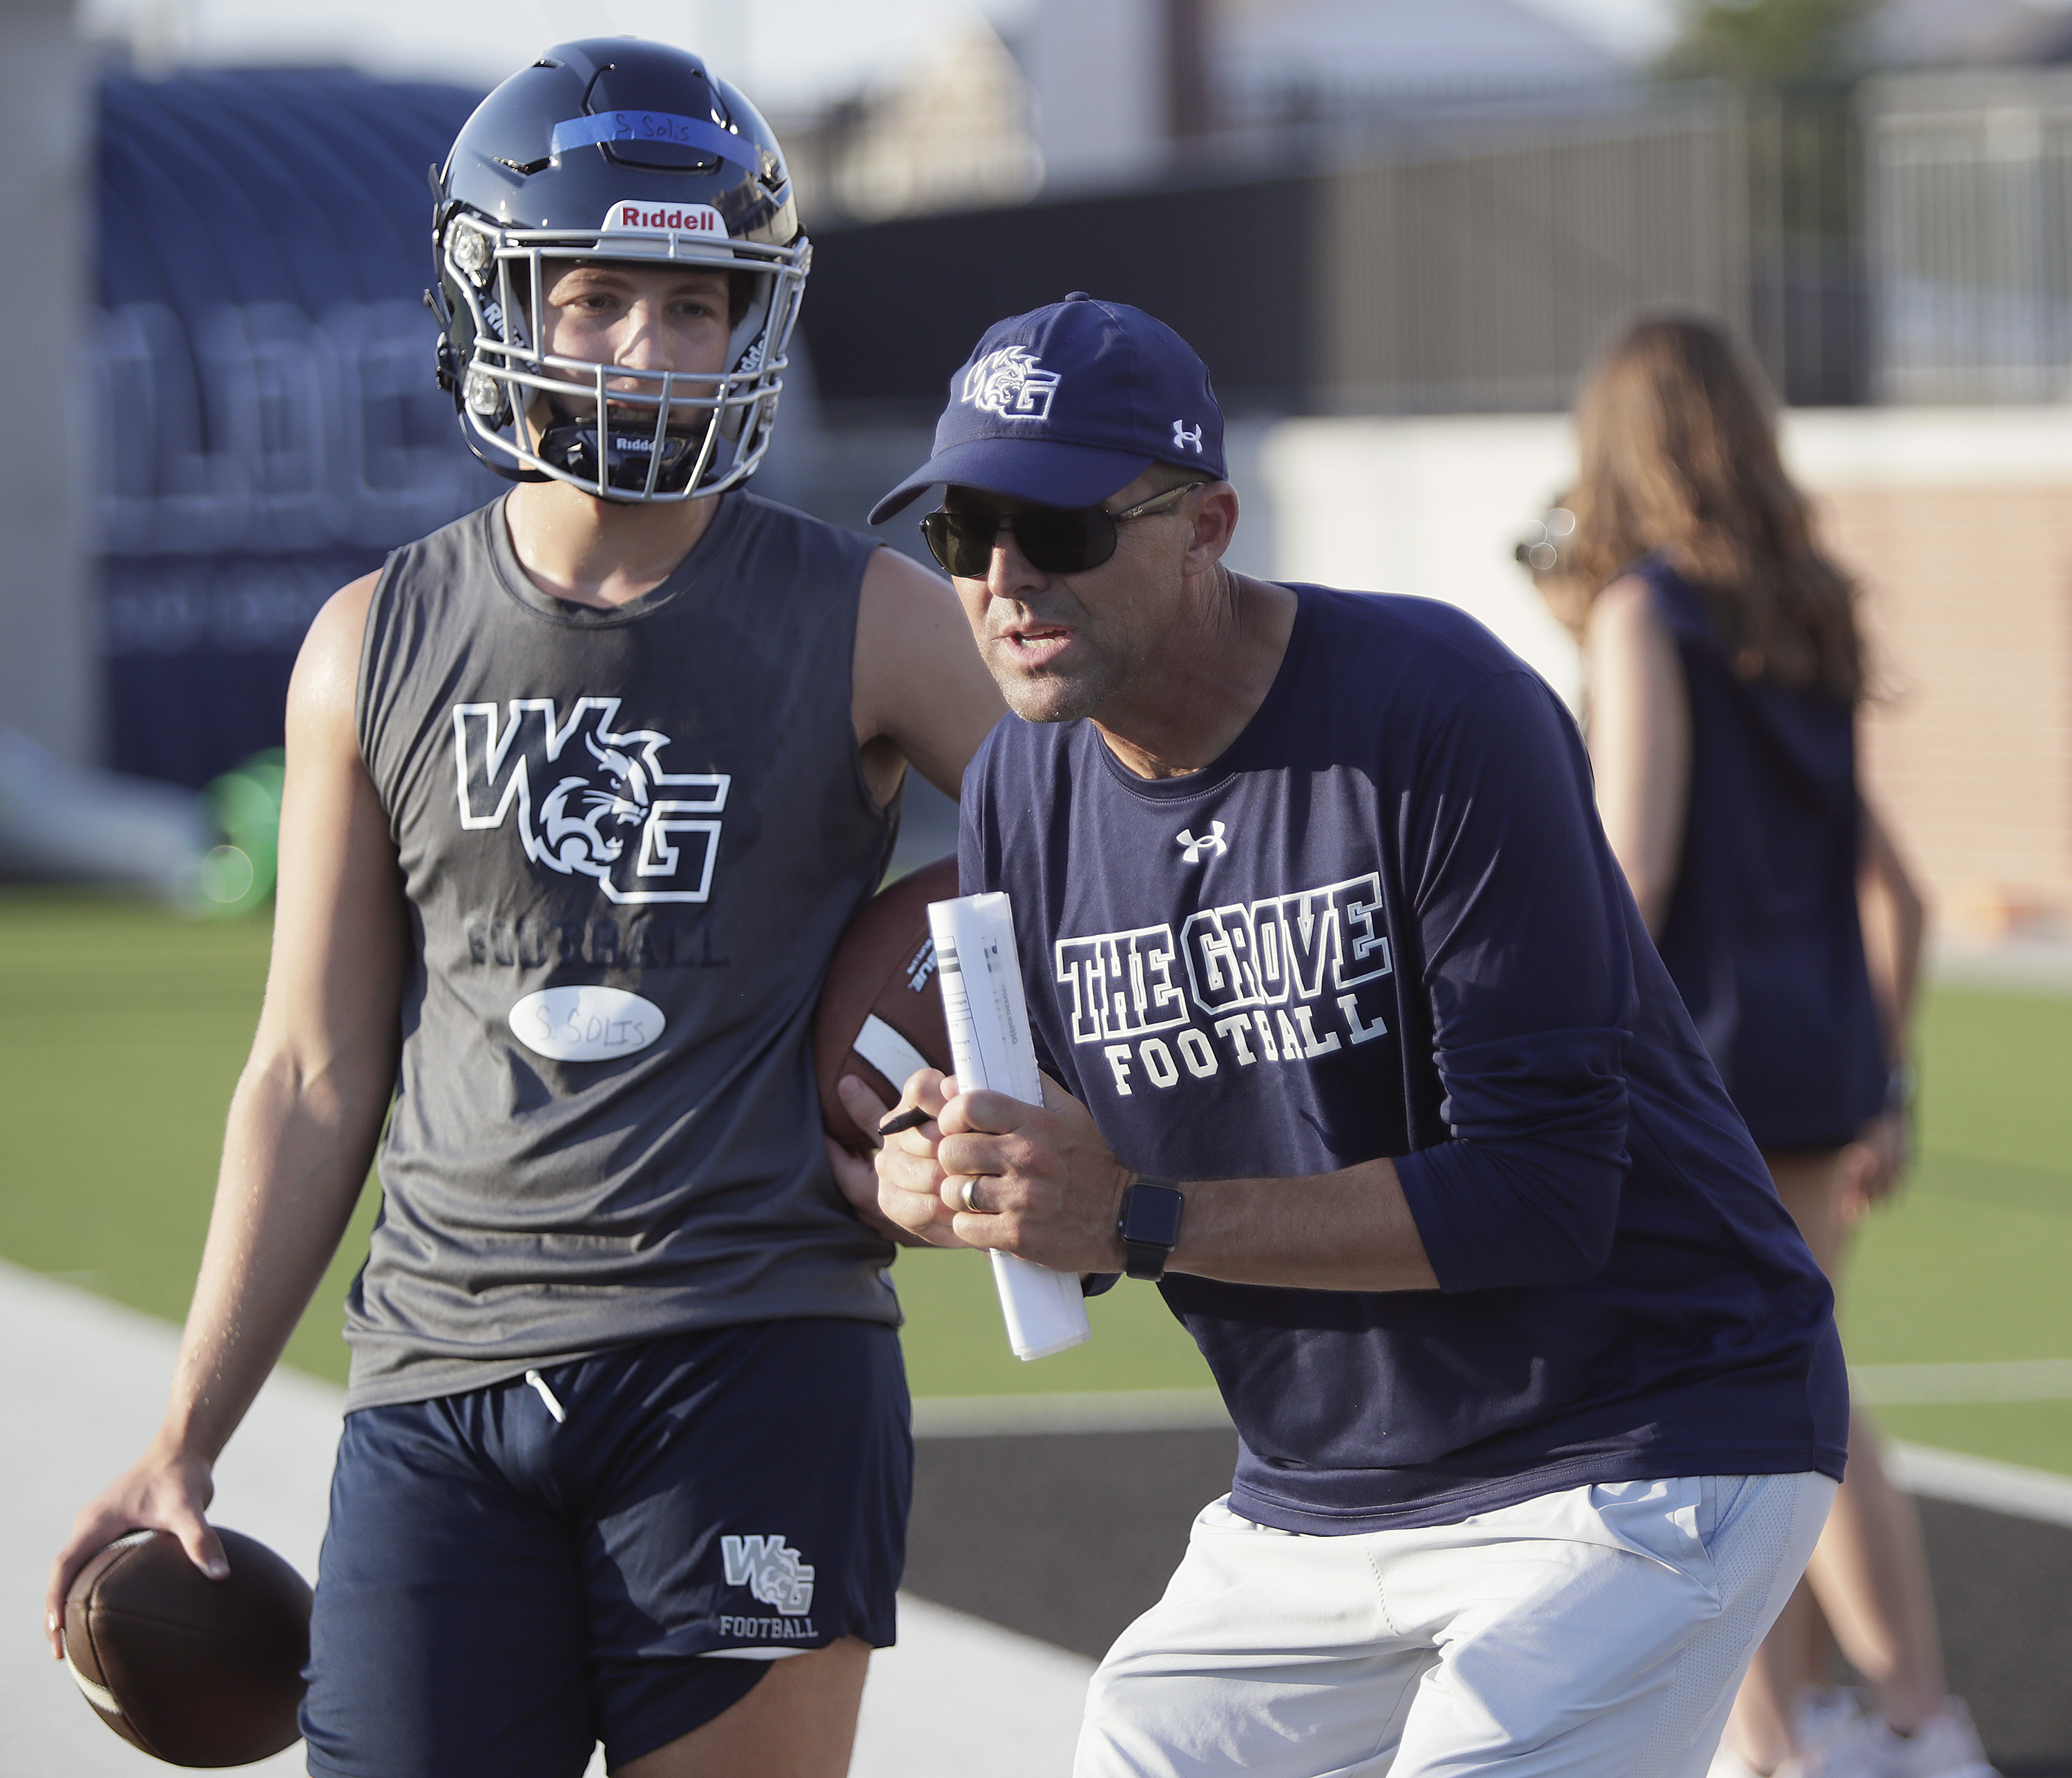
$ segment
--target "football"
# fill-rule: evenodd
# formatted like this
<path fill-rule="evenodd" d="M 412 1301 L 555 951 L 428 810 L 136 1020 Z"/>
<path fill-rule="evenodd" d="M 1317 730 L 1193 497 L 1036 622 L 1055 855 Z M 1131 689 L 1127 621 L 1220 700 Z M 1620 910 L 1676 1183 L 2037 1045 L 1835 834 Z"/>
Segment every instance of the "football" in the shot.
<path fill-rule="evenodd" d="M 164 1531 L 134 1531 L 101 1550 L 75 1579 L 65 1603 L 64 1638 L 68 1661 L 80 1690 L 105 1723 L 142 1751 L 174 1764 L 205 1768 L 247 1764 L 278 1752 L 298 1739 L 298 1710 L 305 1689 L 301 1670 L 307 1658 L 312 1589 L 288 1562 L 257 1540 L 218 1527 L 232 1571 L 225 1580 L 212 1580 L 192 1566 L 176 1538 Z"/>
<path fill-rule="evenodd" d="M 935 955 L 926 910 L 930 901 L 954 898 L 958 892 L 956 860 L 952 856 L 918 868 L 883 889 L 864 907 L 845 932 L 834 953 L 815 1015 L 812 1048 L 825 1131 L 836 1140 L 861 1153 L 876 1147 L 875 1134 L 860 1130 L 837 1096 L 837 1082 L 846 1074 L 859 1075 L 889 1106 L 897 1103 L 907 1078 L 919 1068 L 951 1069 L 950 1048 L 935 971 Z"/>

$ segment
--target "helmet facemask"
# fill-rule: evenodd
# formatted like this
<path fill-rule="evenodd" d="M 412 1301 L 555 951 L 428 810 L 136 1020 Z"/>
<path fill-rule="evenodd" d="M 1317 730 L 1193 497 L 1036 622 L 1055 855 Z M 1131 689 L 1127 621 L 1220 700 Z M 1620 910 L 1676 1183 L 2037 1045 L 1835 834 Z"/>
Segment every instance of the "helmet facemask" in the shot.
<path fill-rule="evenodd" d="M 479 455 L 507 473 L 562 481 L 601 499 L 672 502 L 717 494 L 747 479 L 767 449 L 811 254 L 804 236 L 784 247 L 668 228 L 610 228 L 582 232 L 503 228 L 474 210 L 457 210 L 448 216 L 440 240 L 441 290 L 450 309 L 449 339 L 464 351 L 454 368 L 462 422 Z M 577 261 L 708 269 L 729 276 L 730 326 L 726 368 L 717 373 L 652 371 L 547 354 L 535 340 L 547 293 L 563 271 Z M 735 279 L 751 286 L 739 318 L 730 318 Z"/>

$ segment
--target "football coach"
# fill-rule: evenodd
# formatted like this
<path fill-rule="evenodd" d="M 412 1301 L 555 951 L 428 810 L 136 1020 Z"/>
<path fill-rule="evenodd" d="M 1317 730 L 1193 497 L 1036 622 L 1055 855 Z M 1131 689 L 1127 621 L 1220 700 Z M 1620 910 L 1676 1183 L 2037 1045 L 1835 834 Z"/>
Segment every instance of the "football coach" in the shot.
<path fill-rule="evenodd" d="M 1239 515 L 1207 372 L 1178 335 L 1137 310 L 1079 295 L 993 326 L 953 382 L 931 458 L 879 503 L 874 521 L 939 483 L 944 502 L 922 522 L 1010 709 L 966 773 L 960 846 L 963 889 L 1011 893 L 1046 1103 L 1040 1107 L 917 1074 L 902 1103 L 934 1115 L 880 1154 L 882 1207 L 932 1243 L 1006 1250 L 1059 1269 L 1153 1281 L 1204 1352 L 1241 1437 L 1231 1492 L 1202 1512 L 1165 1597 L 1122 1635 L 1092 1682 L 1075 1768 L 1082 1778 L 1208 1773 L 1698 1776 L 1705 1772 L 1741 1674 L 1811 1552 L 1844 1460 L 1847 1385 L 1829 1296 L 1668 980 L 1599 829 L 1581 737 L 1548 687 L 1474 620 L 1439 602 L 1251 580 L 1223 565 Z"/>

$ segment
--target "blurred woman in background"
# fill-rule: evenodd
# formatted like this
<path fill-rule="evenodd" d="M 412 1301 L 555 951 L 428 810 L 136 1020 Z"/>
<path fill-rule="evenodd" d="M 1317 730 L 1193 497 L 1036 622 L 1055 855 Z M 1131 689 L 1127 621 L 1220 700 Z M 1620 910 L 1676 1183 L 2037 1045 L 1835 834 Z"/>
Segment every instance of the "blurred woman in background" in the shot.
<path fill-rule="evenodd" d="M 1813 542 L 1807 501 L 1785 476 L 1761 375 L 1717 323 L 1670 314 L 1633 325 L 1587 376 L 1577 408 L 1581 468 L 1563 569 L 1542 585 L 1584 646 L 1588 672 L 1588 733 L 1604 827 L 1651 932 L 1809 1248 L 1833 1279 L 1857 1217 L 1893 1191 L 1906 1156 L 1906 1033 L 1923 939 L 1923 907 L 1859 782 L 1855 728 L 1867 674 L 1852 583 Z M 1831 1778 L 1992 1778 L 1963 1706 L 1947 1695 L 1918 1520 L 1883 1468 L 1875 1428 L 1860 1411 L 1852 1419 L 1848 1472 L 1807 1577 L 1755 1657 L 1713 1774 L 1826 1774 Z M 1832 1686 L 1830 1635 L 1868 1682 L 1868 1708 Z"/>

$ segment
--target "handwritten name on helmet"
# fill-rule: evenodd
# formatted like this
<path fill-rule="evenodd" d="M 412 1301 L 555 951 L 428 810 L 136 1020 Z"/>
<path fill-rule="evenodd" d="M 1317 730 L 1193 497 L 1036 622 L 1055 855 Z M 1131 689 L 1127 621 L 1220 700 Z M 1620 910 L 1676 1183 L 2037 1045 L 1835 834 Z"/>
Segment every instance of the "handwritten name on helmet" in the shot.
<path fill-rule="evenodd" d="M 602 225 L 601 233 L 629 232 L 688 233 L 726 239 L 729 232 L 717 211 L 710 205 L 651 204 L 623 200 L 610 206 Z"/>

